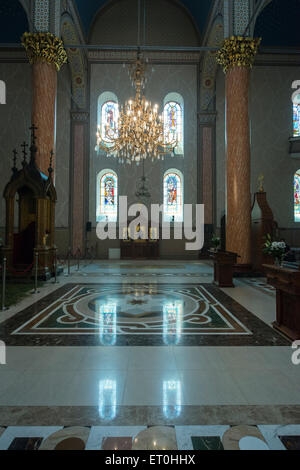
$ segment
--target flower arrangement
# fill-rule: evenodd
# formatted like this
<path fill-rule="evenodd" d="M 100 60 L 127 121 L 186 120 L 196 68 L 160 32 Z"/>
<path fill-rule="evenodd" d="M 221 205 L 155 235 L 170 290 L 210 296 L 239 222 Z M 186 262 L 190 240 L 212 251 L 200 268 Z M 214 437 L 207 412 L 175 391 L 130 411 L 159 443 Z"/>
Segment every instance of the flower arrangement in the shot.
<path fill-rule="evenodd" d="M 220 248 L 221 240 L 219 236 L 218 238 L 215 234 L 213 236 L 212 235 L 211 244 L 214 249 L 214 250 L 218 250 L 219 246 Z"/>
<path fill-rule="evenodd" d="M 225 39 L 224 43 L 221 49 L 217 52 L 216 59 L 219 64 L 223 66 L 224 72 L 226 73 L 230 67 L 239 66 L 237 67 L 245 66 L 251 68 L 253 64 L 255 56 L 257 53 L 261 40 L 261 38 L 253 38 L 238 36 L 232 36 L 229 38 Z"/>
<path fill-rule="evenodd" d="M 25 32 L 22 37 L 21 40 L 22 45 L 24 46 L 27 52 L 29 60 L 31 64 L 35 63 L 38 59 L 49 63 L 54 63 L 58 71 L 63 64 L 67 62 L 67 55 L 65 50 L 63 44 L 62 40 L 57 37 L 53 34 L 48 32 L 35 33 L 31 33 Z"/>
<path fill-rule="evenodd" d="M 269 233 L 266 237 L 266 241 L 263 247 L 263 252 L 270 255 L 274 258 L 276 264 L 281 265 L 286 252 L 286 246 L 285 242 L 281 241 L 281 242 L 274 241 L 273 242 L 270 234 Z"/>

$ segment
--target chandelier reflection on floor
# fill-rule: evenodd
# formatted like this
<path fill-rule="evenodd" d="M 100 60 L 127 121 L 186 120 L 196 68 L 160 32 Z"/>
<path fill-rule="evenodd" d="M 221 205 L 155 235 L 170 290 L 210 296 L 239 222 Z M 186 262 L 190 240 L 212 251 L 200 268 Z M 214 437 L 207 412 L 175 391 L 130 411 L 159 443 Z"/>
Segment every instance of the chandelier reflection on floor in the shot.
<path fill-rule="evenodd" d="M 145 64 L 141 56 L 140 51 L 138 51 L 136 63 L 130 67 L 130 73 L 131 79 L 136 91 L 135 99 L 131 99 L 122 106 L 120 111 L 115 129 L 112 129 L 109 125 L 105 126 L 105 139 L 101 132 L 100 126 L 98 126 L 97 135 L 97 150 L 101 149 L 105 151 L 107 155 L 117 157 L 121 163 L 125 162 L 130 164 L 133 162 L 139 163 L 149 157 L 152 161 L 157 160 L 168 154 L 174 154 L 174 150 L 177 145 L 177 139 L 172 138 L 171 141 L 168 133 L 164 133 L 163 117 L 158 112 L 158 105 L 152 106 L 142 93 L 145 86 Z"/>

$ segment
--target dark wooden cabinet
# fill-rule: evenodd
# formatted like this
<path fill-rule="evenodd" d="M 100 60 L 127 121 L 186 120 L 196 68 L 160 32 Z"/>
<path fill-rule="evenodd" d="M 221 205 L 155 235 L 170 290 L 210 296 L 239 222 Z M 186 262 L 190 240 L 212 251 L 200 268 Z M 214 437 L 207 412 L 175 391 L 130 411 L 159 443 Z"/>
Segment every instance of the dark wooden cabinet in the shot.
<path fill-rule="evenodd" d="M 295 340 L 300 339 L 300 270 L 297 271 L 279 267 L 274 265 L 263 265 L 267 278 L 269 284 L 276 288 L 276 320 L 273 324 L 274 328 L 280 331 L 294 341 Z"/>
<path fill-rule="evenodd" d="M 214 264 L 214 282 L 220 287 L 234 287 L 233 280 L 234 265 L 236 264 L 238 255 L 235 253 L 224 251 L 210 251 L 210 255 L 213 260 Z"/>
<path fill-rule="evenodd" d="M 141 258 L 150 259 L 154 259 L 159 257 L 159 240 L 152 241 L 148 240 L 121 240 L 121 259 L 134 259 Z"/>

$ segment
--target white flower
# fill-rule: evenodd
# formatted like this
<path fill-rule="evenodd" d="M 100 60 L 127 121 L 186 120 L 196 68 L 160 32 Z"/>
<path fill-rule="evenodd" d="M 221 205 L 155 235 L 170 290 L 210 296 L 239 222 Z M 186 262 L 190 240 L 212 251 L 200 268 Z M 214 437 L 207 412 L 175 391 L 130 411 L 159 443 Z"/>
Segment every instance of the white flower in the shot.
<path fill-rule="evenodd" d="M 270 246 L 271 251 L 284 251 L 286 248 L 286 244 L 283 242 L 272 242 L 271 247 Z"/>

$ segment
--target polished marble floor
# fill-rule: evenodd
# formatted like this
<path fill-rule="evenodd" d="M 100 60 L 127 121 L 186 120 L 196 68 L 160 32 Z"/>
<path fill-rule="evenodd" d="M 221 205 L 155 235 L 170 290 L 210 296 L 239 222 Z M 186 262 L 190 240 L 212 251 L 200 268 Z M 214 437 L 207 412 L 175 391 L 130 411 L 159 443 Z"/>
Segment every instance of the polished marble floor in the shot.
<path fill-rule="evenodd" d="M 255 345 L 259 346 L 274 345 L 289 345 L 288 341 L 216 287 L 209 284 L 170 284 L 166 285 L 134 283 L 121 284 L 67 284 L 3 323 L 0 327 L 0 335 L 7 345 L 31 346 L 36 345 L 58 345 L 71 346 L 94 345 L 151 346 L 170 345 L 198 346 L 209 345 L 222 346 Z"/>
<path fill-rule="evenodd" d="M 268 426 L 264 425 L 251 426 L 247 425 L 232 426 L 226 425 L 219 426 L 92 426 L 75 426 L 71 427 L 55 426 L 11 426 L 0 429 L 0 450 L 138 450 L 195 450 L 200 451 L 211 450 L 300 450 L 300 425 L 281 426 L 277 425 Z"/>
<path fill-rule="evenodd" d="M 88 442 L 100 449 L 115 445 L 134 447 L 134 436 L 151 426 L 175 427 L 171 441 L 180 449 L 224 448 L 221 430 L 239 426 L 254 426 L 262 433 L 261 426 L 269 429 L 268 440 L 265 428 L 263 435 L 268 446 L 294 447 L 298 445 L 300 431 L 292 428 L 276 437 L 274 432 L 284 426 L 297 426 L 300 422 L 300 367 L 293 364 L 291 358 L 293 352 L 290 342 L 273 330 L 271 324 L 275 318 L 275 295 L 263 279 L 235 280 L 235 289 L 218 289 L 212 285 L 212 268 L 209 262 L 158 261 L 82 263 L 79 270 L 73 266 L 69 277 L 66 271 L 55 285 L 51 280 L 35 294 L 0 315 L 0 339 L 6 342 L 6 365 L 0 365 L 0 445 L 4 448 L 26 446 L 40 448 L 48 444 L 43 441 L 66 426 L 88 428 L 84 435 L 63 436 L 68 445 L 88 447 Z M 256 433 L 243 435 L 255 438 Z"/>

